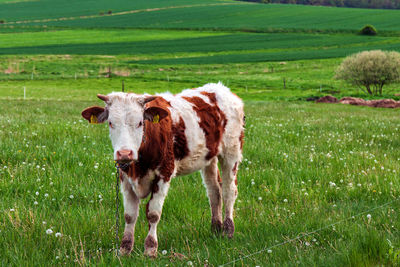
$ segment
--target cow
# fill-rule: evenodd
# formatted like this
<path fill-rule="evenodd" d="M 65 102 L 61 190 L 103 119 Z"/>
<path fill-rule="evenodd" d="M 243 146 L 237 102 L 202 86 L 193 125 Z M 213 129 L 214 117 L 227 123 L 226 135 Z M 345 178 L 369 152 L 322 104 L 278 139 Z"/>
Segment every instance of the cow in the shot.
<path fill-rule="evenodd" d="M 178 94 L 165 93 L 153 95 L 116 92 L 105 95 L 96 95 L 105 102 L 105 107 L 93 106 L 85 109 L 81 115 L 91 123 L 101 123 L 108 121 L 110 137 L 114 151 L 114 159 L 120 167 L 119 174 L 124 206 L 125 229 L 119 252 L 125 256 L 131 252 L 134 241 L 134 230 L 138 215 L 140 200 L 152 194 L 146 206 L 146 215 L 149 225 L 149 231 L 145 241 L 145 256 L 156 257 L 158 248 L 157 227 L 161 216 L 163 204 L 170 186 L 170 180 L 174 177 L 189 174 L 200 170 L 207 193 L 211 210 L 211 228 L 213 232 L 222 233 L 230 239 L 234 234 L 233 209 L 237 194 L 237 171 L 242 158 L 242 149 L 244 138 L 244 106 L 242 100 L 221 83 L 211 83 L 198 88 L 185 90 Z M 224 203 L 225 217 L 222 222 L 222 202 Z M 218 163 L 220 164 L 221 176 L 219 170 Z"/>

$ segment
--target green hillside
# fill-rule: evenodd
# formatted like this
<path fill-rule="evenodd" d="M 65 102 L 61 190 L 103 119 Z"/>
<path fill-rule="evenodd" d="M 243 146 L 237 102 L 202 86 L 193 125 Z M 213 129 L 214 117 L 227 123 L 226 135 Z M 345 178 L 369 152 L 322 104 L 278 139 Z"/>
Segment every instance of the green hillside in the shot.
<path fill-rule="evenodd" d="M 243 29 L 264 31 L 279 30 L 357 31 L 366 24 L 372 24 L 380 31 L 400 31 L 400 13 L 396 10 L 351 9 L 327 7 L 273 4 L 267 5 L 226 0 L 190 1 L 178 0 L 128 1 L 124 0 L 114 1 L 70 1 L 66 4 L 60 0 L 54 1 L 40 0 L 42 1 L 23 2 L 12 4 L 0 3 L 0 19 L 6 19 L 6 25 L 52 25 L 61 26 L 106 28 L 111 27 L 147 28 L 222 29 Z M 100 15 L 101 11 L 105 14 L 108 10 L 112 11 L 111 15 Z M 79 16 L 88 16 L 83 18 Z"/>

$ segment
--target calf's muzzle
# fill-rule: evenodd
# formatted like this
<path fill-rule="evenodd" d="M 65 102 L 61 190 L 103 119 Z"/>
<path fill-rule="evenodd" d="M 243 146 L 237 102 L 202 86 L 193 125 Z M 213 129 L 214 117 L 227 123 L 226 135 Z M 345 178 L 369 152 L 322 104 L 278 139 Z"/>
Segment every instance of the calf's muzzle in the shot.
<path fill-rule="evenodd" d="M 116 154 L 116 161 L 119 163 L 129 163 L 133 161 L 134 160 L 133 155 L 133 151 L 131 150 L 118 150 Z"/>

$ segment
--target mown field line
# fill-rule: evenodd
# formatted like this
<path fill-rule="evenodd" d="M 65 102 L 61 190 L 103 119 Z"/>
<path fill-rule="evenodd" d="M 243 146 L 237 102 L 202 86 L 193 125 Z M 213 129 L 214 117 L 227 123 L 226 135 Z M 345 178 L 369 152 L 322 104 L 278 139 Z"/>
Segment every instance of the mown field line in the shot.
<path fill-rule="evenodd" d="M 396 199 L 391 201 L 383 204 L 364 211 L 333 223 L 322 227 L 307 233 L 301 234 L 296 237 L 282 242 L 262 249 L 253 253 L 244 256 L 229 262 L 228 262 L 218 266 L 220 267 L 227 266 L 242 260 L 249 258 L 253 256 L 283 245 L 287 244 L 300 239 L 311 235 L 319 232 L 323 230 L 327 229 L 336 225 L 347 221 L 353 219 L 362 215 L 384 207 L 392 204 L 400 200 L 400 198 Z"/>
<path fill-rule="evenodd" d="M 4 22 L 3 25 L 21 24 L 34 23 L 56 22 L 59 21 L 68 21 L 82 19 L 87 19 L 103 17 L 118 16 L 138 13 L 147 12 L 152 12 L 164 10 L 174 9 L 187 8 L 199 7 L 216 6 L 237 5 L 241 5 L 244 3 L 216 3 L 214 4 L 203 4 L 191 5 L 175 6 L 156 8 L 143 9 L 124 11 L 114 13 L 110 14 L 98 15 L 100 14 L 92 15 L 81 16 L 69 17 L 65 17 L 49 19 L 45 19 L 27 20 L 16 21 Z"/>

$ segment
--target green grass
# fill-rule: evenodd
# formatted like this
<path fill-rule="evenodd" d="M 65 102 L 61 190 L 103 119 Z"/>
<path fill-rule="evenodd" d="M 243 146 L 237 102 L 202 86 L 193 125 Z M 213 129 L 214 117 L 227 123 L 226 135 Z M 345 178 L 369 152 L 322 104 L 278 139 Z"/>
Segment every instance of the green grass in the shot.
<path fill-rule="evenodd" d="M 300 34 L 292 34 L 276 33 L 272 34 L 258 33 L 172 31 L 152 30 L 54 30 L 56 31 L 13 33 L 4 33 L 0 35 L 4 41 L 0 41 L 0 54 L 7 55 L 13 54 L 17 55 L 22 54 L 34 55 L 53 54 L 106 55 L 134 55 L 141 58 L 133 63 L 160 64 L 205 64 L 228 63 L 274 61 L 339 57 L 363 50 L 373 49 L 400 50 L 400 42 L 398 38 L 392 37 L 370 37 L 354 35 Z"/>
<path fill-rule="evenodd" d="M 174 179 L 164 207 L 163 216 L 158 229 L 160 251 L 167 250 L 167 255 L 151 260 L 142 256 L 144 238 L 148 229 L 144 214 L 145 200 L 141 205 L 141 212 L 136 229 L 136 242 L 132 256 L 120 259 L 124 265 L 181 265 L 191 261 L 196 265 L 208 264 L 216 266 L 295 237 L 299 235 L 350 217 L 358 213 L 398 198 L 400 185 L 398 179 L 400 154 L 397 150 L 399 143 L 394 133 L 399 129 L 398 111 L 350 106 L 279 102 L 246 102 L 246 139 L 243 162 L 239 174 L 239 196 L 235 211 L 236 235 L 233 241 L 212 236 L 210 232 L 210 217 L 207 199 L 199 174 Z M 16 100 L 1 100 L 0 156 L 1 176 L 0 191 L 1 265 L 72 264 L 76 262 L 105 265 L 116 265 L 119 261 L 109 252 L 114 242 L 114 172 L 111 146 L 105 125 L 90 126 L 80 119 L 80 110 L 97 102 L 63 100 L 58 101 Z M 387 238 L 396 249 L 400 247 L 398 210 L 399 201 L 370 213 L 373 219 L 368 220 L 365 214 L 346 221 L 307 237 L 272 249 L 272 253 L 260 253 L 237 263 L 237 265 L 322 265 L 326 266 L 392 264 L 397 262 L 389 256 L 390 247 Z M 173 252 L 185 255 L 184 260 L 174 257 Z M 50 227 L 54 232 L 51 236 L 45 233 Z M 61 239 L 54 236 L 55 232 L 63 233 Z"/>
<path fill-rule="evenodd" d="M 305 60 L 286 62 L 271 62 L 207 65 L 167 65 L 135 64 L 129 63 L 136 57 L 128 56 L 107 56 L 49 55 L 47 56 L 2 56 L 0 62 L 0 98 L 6 99 L 10 97 L 23 97 L 23 88 L 26 87 L 26 96 L 31 99 L 53 99 L 84 100 L 94 98 L 96 93 L 105 93 L 121 90 L 122 81 L 124 81 L 126 90 L 137 92 L 145 91 L 149 93 L 161 92 L 167 90 L 177 94 L 181 89 L 200 86 L 206 83 L 222 81 L 240 96 L 250 100 L 298 100 L 313 96 L 333 95 L 337 97 L 350 96 L 369 98 L 358 89 L 343 82 L 334 79 L 335 71 L 342 59 Z M 383 98 L 389 98 L 400 99 L 394 95 L 399 93 L 398 84 L 383 87 Z M 113 78 L 104 78 L 109 66 L 113 74 Z"/>
<path fill-rule="evenodd" d="M 384 10 L 343 8 L 329 7 L 273 4 L 269 5 L 234 1 L 220 1 L 216 0 L 204 1 L 163 1 L 159 0 L 142 2 L 121 0 L 116 2 L 100 1 L 87 1 L 81 2 L 73 1 L 67 6 L 63 5 L 61 1 L 41 1 L 35 2 L 25 2 L 18 5 L 1 5 L 0 18 L 4 18 L 9 22 L 13 22 L 28 18 L 31 21 L 21 24 L 36 25 L 46 25 L 105 28 L 109 27 L 185 29 L 242 29 L 263 31 L 270 30 L 335 31 L 357 31 L 367 24 L 372 24 L 380 31 L 400 31 L 397 21 L 399 17 L 397 10 Z M 58 21 L 46 21 L 32 22 L 33 19 L 62 18 L 62 17 L 73 17 L 73 19 Z M 101 10 L 105 11 L 109 9 L 115 11 L 113 16 L 97 16 Z M 131 10 L 142 10 L 138 13 L 118 15 L 118 11 L 129 11 Z M 95 16 L 88 18 L 78 18 L 82 15 Z M 146 10 L 156 7 L 163 9 L 157 10 Z M 48 10 L 55 10 L 55 12 L 48 12 Z M 181 7 L 179 8 L 167 8 L 169 7 Z"/>
<path fill-rule="evenodd" d="M 7 22 L 0 28 L 0 173 L 0 265 L 26 266 L 49 265 L 86 265 L 114 266 L 121 264 L 131 266 L 199 265 L 218 266 L 227 262 L 229 266 L 371 266 L 380 265 L 395 266 L 400 264 L 397 254 L 400 250 L 399 189 L 400 156 L 398 134 L 400 127 L 397 110 L 341 105 L 317 104 L 301 101 L 308 97 L 326 95 L 367 97 L 357 89 L 332 78 L 343 57 L 357 51 L 373 49 L 399 50 L 398 10 L 371 10 L 282 5 L 263 5 L 231 1 L 160 0 L 142 1 L 64 1 L 60 0 L 18 1 L 0 0 L 0 18 Z M 207 197 L 198 173 L 173 179 L 158 229 L 160 250 L 168 253 L 152 260 L 143 256 L 143 244 L 148 228 L 144 213 L 146 201 L 142 201 L 132 256 L 118 259 L 113 256 L 115 201 L 112 149 L 106 125 L 87 125 L 79 115 L 86 106 L 102 104 L 95 94 L 120 90 L 123 81 L 127 91 L 152 93 L 168 91 L 176 93 L 183 89 L 221 81 L 245 100 L 246 132 L 243 161 L 239 173 L 239 195 L 235 212 L 236 234 L 233 240 L 213 236 L 210 231 L 210 214 Z M 365 24 L 373 24 L 384 35 L 364 38 L 353 33 Z M 398 85 L 385 86 L 383 98 L 398 98 Z M 278 246 L 274 246 L 322 227 L 318 232 Z M 235 262 L 231 262 L 261 250 L 265 251 Z M 123 15 L 117 12 L 140 10 L 140 12 Z M 115 16 L 99 16 L 110 9 Z M 47 236 L 46 229 L 53 229 L 53 234 Z M 57 21 L 65 17 L 74 17 L 69 20 Z M 105 78 L 109 69 L 112 78 Z"/>
<path fill-rule="evenodd" d="M 153 8 L 160 8 L 172 6 L 177 6 L 198 4 L 199 2 L 195 0 L 159 0 L 137 1 L 116 0 L 111 2 L 106 0 L 91 0 L 81 1 L 73 0 L 68 2 L 68 3 L 62 0 L 39 0 L 37 1 L 15 1 L 0 3 L 0 18 L 9 21 L 28 20 L 69 17 L 74 16 L 98 15 L 102 12 L 106 13 L 107 11 L 118 12 L 130 10 L 137 10 Z M 216 2 L 221 3 L 221 1 L 215 0 L 202 0 L 203 4 L 215 3 Z"/>

